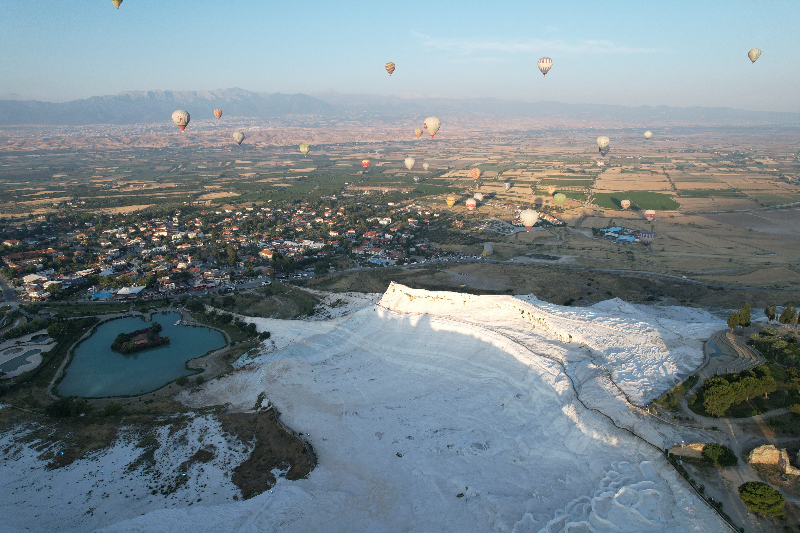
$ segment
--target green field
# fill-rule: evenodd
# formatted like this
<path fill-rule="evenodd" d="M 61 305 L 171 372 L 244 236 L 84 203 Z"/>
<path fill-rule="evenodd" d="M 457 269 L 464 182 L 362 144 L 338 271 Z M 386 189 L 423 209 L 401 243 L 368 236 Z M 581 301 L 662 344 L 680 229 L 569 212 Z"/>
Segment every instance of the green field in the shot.
<path fill-rule="evenodd" d="M 557 187 L 562 186 L 566 187 L 569 186 L 576 187 L 574 186 L 587 187 L 591 187 L 595 181 L 591 179 L 548 179 L 540 181 L 539 186 L 541 187 L 555 186 Z"/>
<path fill-rule="evenodd" d="M 731 189 L 695 189 L 691 190 L 679 190 L 679 196 L 687 198 L 699 198 L 720 197 L 720 198 L 745 197 L 745 194 Z"/>
<path fill-rule="evenodd" d="M 644 191 L 633 191 L 624 193 L 598 193 L 594 195 L 593 203 L 600 207 L 612 209 L 621 209 L 620 202 L 624 199 L 629 199 L 631 202 L 631 209 L 636 210 L 654 209 L 655 210 L 673 210 L 679 208 L 679 203 L 674 200 L 672 196 L 667 194 Z"/>

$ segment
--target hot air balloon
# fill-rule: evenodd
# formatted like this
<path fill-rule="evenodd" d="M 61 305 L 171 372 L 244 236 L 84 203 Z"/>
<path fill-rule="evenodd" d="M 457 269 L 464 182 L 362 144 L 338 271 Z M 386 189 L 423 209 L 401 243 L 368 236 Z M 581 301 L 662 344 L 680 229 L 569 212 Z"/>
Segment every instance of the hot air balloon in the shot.
<path fill-rule="evenodd" d="M 567 197 L 564 193 L 558 193 L 553 196 L 556 205 L 561 206 L 565 201 Z"/>
<path fill-rule="evenodd" d="M 432 139 L 440 127 L 440 122 L 438 118 L 434 117 L 429 117 L 425 119 L 423 125 L 424 129 L 426 129 Z"/>
<path fill-rule="evenodd" d="M 648 245 L 652 243 L 654 238 L 654 233 L 646 230 L 639 233 L 639 239 L 643 244 Z"/>
<path fill-rule="evenodd" d="M 507 191 L 511 188 L 511 183 L 507 182 L 505 182 L 504 185 L 504 190 Z"/>
<path fill-rule="evenodd" d="M 429 164 L 426 162 L 424 163 L 423 164 L 423 169 L 427 172 L 429 168 Z"/>
<path fill-rule="evenodd" d="M 647 220 L 652 222 L 654 219 L 656 215 L 656 211 L 654 210 L 646 210 L 645 209 L 644 214 Z"/>
<path fill-rule="evenodd" d="M 538 60 L 538 67 L 545 77 L 546 75 L 552 67 L 552 59 L 548 57 L 543 57 Z"/>
<path fill-rule="evenodd" d="M 556 187 L 551 185 L 552 186 L 548 186 L 547 189 L 548 195 L 552 196 L 554 195 L 556 191 Z"/>
<path fill-rule="evenodd" d="M 300 144 L 299 147 L 300 152 L 305 156 L 309 152 L 310 146 L 307 144 Z"/>
<path fill-rule="evenodd" d="M 605 165 L 605 161 L 601 159 L 597 159 L 596 162 L 597 166 L 603 166 Z"/>
<path fill-rule="evenodd" d="M 751 63 L 755 63 L 755 61 L 759 58 L 761 54 L 761 50 L 757 48 L 753 48 L 755 49 L 751 49 L 748 53 L 748 56 L 751 61 Z"/>
<path fill-rule="evenodd" d="M 620 201 L 620 204 L 623 210 L 626 210 L 630 208 L 631 202 L 629 199 L 624 199 Z"/>
<path fill-rule="evenodd" d="M 457 200 L 458 199 L 454 196 L 447 196 L 446 198 L 446 202 L 449 207 L 450 207 L 454 206 Z"/>
<path fill-rule="evenodd" d="M 474 210 L 477 206 L 477 201 L 473 198 L 468 198 L 465 202 L 466 208 L 470 211 Z"/>
<path fill-rule="evenodd" d="M 604 156 L 608 153 L 609 148 L 609 138 L 605 136 L 599 136 L 596 141 L 599 148 L 599 152 Z"/>
<path fill-rule="evenodd" d="M 520 213 L 520 220 L 525 227 L 528 232 L 535 225 L 539 218 L 539 214 L 536 210 L 526 209 Z"/>
<path fill-rule="evenodd" d="M 222 115 L 222 111 L 219 109 L 215 109 L 213 113 L 217 119 L 220 119 Z"/>
<path fill-rule="evenodd" d="M 414 176 L 413 179 L 415 183 L 418 183 L 420 179 L 419 176 Z"/>
<path fill-rule="evenodd" d="M 175 124 L 184 132 L 186 126 L 190 121 L 190 117 L 189 113 L 183 110 L 176 110 L 172 115 L 172 119 Z"/>
<path fill-rule="evenodd" d="M 111 0 L 114 5 L 115 5 L 118 10 L 120 6 L 120 4 L 124 1 L 122 0 Z"/>
<path fill-rule="evenodd" d="M 245 137 L 244 133 L 240 131 L 237 131 L 232 134 L 233 141 L 234 140 L 238 145 L 242 145 L 241 144 L 245 138 Z"/>
<path fill-rule="evenodd" d="M 385 67 L 386 71 L 389 73 L 390 77 L 395 70 L 395 64 L 392 62 L 387 62 L 389 63 L 386 63 Z"/>
<path fill-rule="evenodd" d="M 362 167 L 367 168 L 370 166 L 370 161 L 367 159 L 365 159 L 361 161 Z"/>
<path fill-rule="evenodd" d="M 476 192 L 475 194 L 474 192 L 473 198 L 478 201 L 480 202 L 483 201 L 484 197 L 482 193 L 478 192 Z"/>
<path fill-rule="evenodd" d="M 420 138 L 423 132 L 423 130 L 418 128 L 414 130 L 414 134 L 415 134 L 417 138 Z"/>
<path fill-rule="evenodd" d="M 477 168 L 473 168 L 472 170 L 471 168 L 471 176 L 473 179 L 473 180 L 477 182 L 478 178 L 480 177 L 481 171 L 481 170 Z"/>
<path fill-rule="evenodd" d="M 650 139 L 652 135 L 652 132 L 648 130 L 644 134 L 645 139 Z"/>
<path fill-rule="evenodd" d="M 407 169 L 410 170 L 411 170 L 415 163 L 415 159 L 409 157 L 404 160 L 404 163 Z"/>

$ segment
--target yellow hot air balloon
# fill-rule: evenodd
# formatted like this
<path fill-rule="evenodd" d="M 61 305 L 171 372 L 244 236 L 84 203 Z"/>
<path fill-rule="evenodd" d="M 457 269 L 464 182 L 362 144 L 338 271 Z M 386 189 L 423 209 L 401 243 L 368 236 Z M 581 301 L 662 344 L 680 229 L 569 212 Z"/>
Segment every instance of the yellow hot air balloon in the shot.
<path fill-rule="evenodd" d="M 305 156 L 309 152 L 310 148 L 311 147 L 307 144 L 300 144 L 299 147 L 300 152 Z"/>
<path fill-rule="evenodd" d="M 446 202 L 449 207 L 453 207 L 455 204 L 457 200 L 458 199 L 454 196 L 447 196 L 446 201 Z"/>
<path fill-rule="evenodd" d="M 561 206 L 565 201 L 567 197 L 564 193 L 559 193 L 554 194 L 554 200 L 557 206 Z"/>
<path fill-rule="evenodd" d="M 186 126 L 190 121 L 190 117 L 189 113 L 183 110 L 176 110 L 172 115 L 172 119 L 175 124 L 184 132 Z"/>
<path fill-rule="evenodd" d="M 392 62 L 387 62 L 389 63 L 386 63 L 385 67 L 386 71 L 389 73 L 390 77 L 395 70 L 395 64 Z"/>
<path fill-rule="evenodd" d="M 417 138 L 420 138 L 423 132 L 423 130 L 418 128 L 414 130 L 414 134 L 415 134 Z"/>
<path fill-rule="evenodd" d="M 219 109 L 215 109 L 213 113 L 217 119 L 220 119 L 222 115 L 222 111 Z"/>
<path fill-rule="evenodd" d="M 751 63 L 755 63 L 756 60 L 760 57 L 761 53 L 762 53 L 760 49 L 756 48 L 753 48 L 755 49 L 751 49 L 748 53 L 748 56 L 751 61 Z"/>
<path fill-rule="evenodd" d="M 118 10 L 120 6 L 120 4 L 124 1 L 122 0 L 111 0 L 111 2 L 115 5 Z"/>
<path fill-rule="evenodd" d="M 245 137 L 244 133 L 240 131 L 237 131 L 232 134 L 232 137 L 237 144 L 241 145 Z"/>
<path fill-rule="evenodd" d="M 438 118 L 434 117 L 429 117 L 425 119 L 423 125 L 424 129 L 429 133 L 430 137 L 434 137 L 434 136 L 440 127 L 440 122 Z"/>
<path fill-rule="evenodd" d="M 544 77 L 549 71 L 552 67 L 552 59 L 548 57 L 544 57 L 539 59 L 537 64 L 539 69 L 543 73 Z"/>

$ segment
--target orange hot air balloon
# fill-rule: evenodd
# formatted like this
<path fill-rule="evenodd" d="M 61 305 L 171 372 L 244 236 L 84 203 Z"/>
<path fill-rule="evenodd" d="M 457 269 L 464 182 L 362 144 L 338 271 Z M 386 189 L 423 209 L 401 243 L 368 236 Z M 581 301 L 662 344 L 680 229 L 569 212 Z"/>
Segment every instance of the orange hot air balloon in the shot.
<path fill-rule="evenodd" d="M 215 109 L 213 113 L 217 119 L 220 119 L 222 115 L 222 111 L 219 109 Z"/>
<path fill-rule="evenodd" d="M 471 176 L 473 179 L 473 180 L 477 182 L 478 178 L 480 177 L 481 171 L 479 168 L 475 168 L 471 169 Z"/>
<path fill-rule="evenodd" d="M 385 66 L 386 71 L 388 72 L 391 77 L 392 74 L 395 70 L 395 64 L 392 62 L 387 62 Z"/>
<path fill-rule="evenodd" d="M 362 167 L 367 168 L 370 166 L 370 161 L 367 159 L 365 159 L 361 161 Z"/>
<path fill-rule="evenodd" d="M 421 129 L 416 129 L 415 128 L 414 133 L 418 139 L 419 138 L 420 138 L 423 132 L 423 130 Z"/>
<path fill-rule="evenodd" d="M 554 195 L 556 191 L 556 187 L 551 185 L 552 186 L 548 186 L 547 191 L 550 196 L 552 196 Z"/>

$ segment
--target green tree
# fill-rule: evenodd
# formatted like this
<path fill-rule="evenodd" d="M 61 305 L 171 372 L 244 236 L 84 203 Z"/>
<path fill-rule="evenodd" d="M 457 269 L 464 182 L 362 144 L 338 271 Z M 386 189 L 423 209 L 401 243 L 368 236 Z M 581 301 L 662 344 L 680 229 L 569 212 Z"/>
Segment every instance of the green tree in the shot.
<path fill-rule="evenodd" d="M 772 487 L 764 483 L 755 481 L 751 481 L 743 484 L 738 487 L 739 496 L 743 503 L 750 509 L 759 514 L 771 516 L 785 517 L 785 500 L 782 494 Z"/>
<path fill-rule="evenodd" d="M 738 463 L 738 459 L 733 451 L 722 445 L 716 443 L 712 443 L 705 446 L 702 452 L 703 456 L 710 460 L 712 462 L 721 466 L 734 466 Z"/>
<path fill-rule="evenodd" d="M 778 320 L 781 324 L 790 325 L 797 325 L 797 310 L 793 307 L 791 301 L 783 310 L 779 316 Z"/>
<path fill-rule="evenodd" d="M 749 303 L 745 303 L 740 312 L 740 325 L 744 327 L 749 327 L 751 323 L 751 311 Z"/>
<path fill-rule="evenodd" d="M 735 311 L 730 313 L 727 320 L 727 324 L 731 331 L 737 328 L 740 324 L 740 311 Z"/>
<path fill-rule="evenodd" d="M 764 309 L 764 313 L 766 317 L 767 317 L 769 322 L 771 322 L 775 319 L 776 315 L 776 307 L 777 306 L 773 305 L 772 306 L 768 306 Z"/>

